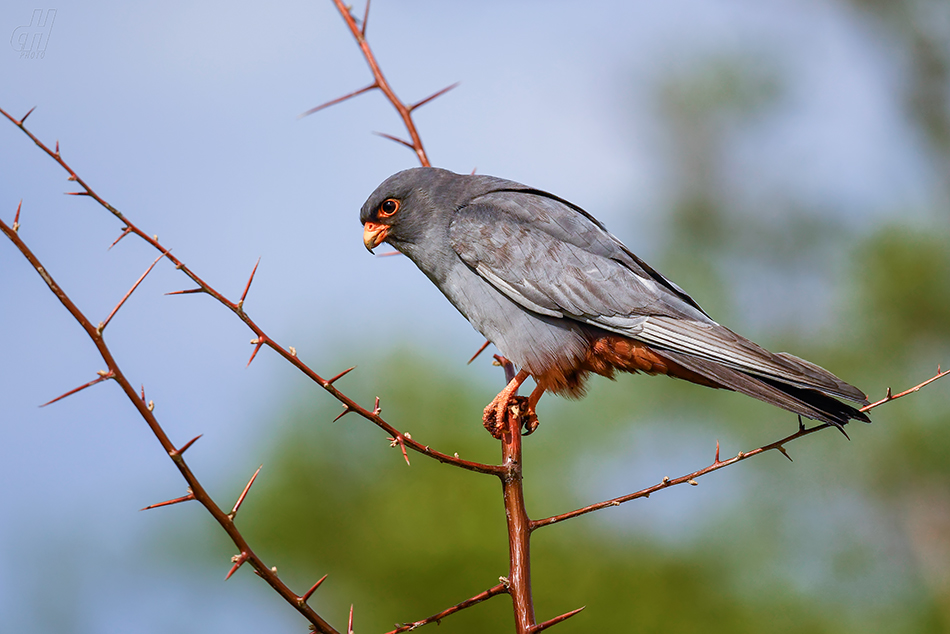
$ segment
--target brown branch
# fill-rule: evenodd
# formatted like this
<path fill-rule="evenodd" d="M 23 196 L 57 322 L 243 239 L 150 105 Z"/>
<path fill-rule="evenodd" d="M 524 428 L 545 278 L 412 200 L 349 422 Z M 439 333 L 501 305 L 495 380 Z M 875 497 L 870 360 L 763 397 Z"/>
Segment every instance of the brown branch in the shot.
<path fill-rule="evenodd" d="M 0 113 L 17 126 L 41 149 L 57 162 L 69 175 L 69 180 L 76 182 L 83 188 L 83 192 L 123 222 L 124 232 L 133 233 L 164 255 L 179 270 L 197 284 L 198 288 L 170 293 L 174 294 L 205 293 L 236 314 L 255 335 L 255 354 L 260 347 L 265 345 L 273 350 L 342 403 L 348 411 L 356 413 L 379 427 L 393 437 L 401 434 L 377 413 L 364 408 L 334 387 L 332 382 L 323 378 L 300 359 L 292 348 L 286 349 L 269 337 L 250 317 L 239 303 L 231 301 L 201 278 L 159 242 L 156 236 L 148 234 L 133 223 L 92 189 L 63 159 L 58 150 L 58 143 L 55 151 L 50 149 L 22 124 L 23 119 L 17 120 L 1 108 Z M 501 465 L 491 465 L 465 460 L 433 450 L 429 446 L 407 438 L 404 443 L 407 448 L 446 464 L 474 472 L 500 476 L 505 472 Z"/>
<path fill-rule="evenodd" d="M 436 614 L 421 620 L 410 623 L 406 623 L 387 633 L 388 634 L 400 634 L 403 632 L 411 631 L 423 626 L 434 622 L 440 625 L 442 619 L 446 617 L 498 595 L 507 593 L 507 588 L 504 583 L 500 583 L 491 588 Z"/>
<path fill-rule="evenodd" d="M 791 460 L 784 445 L 794 440 L 834 426 L 826 423 L 809 428 L 800 425 L 799 430 L 792 434 L 774 442 L 746 452 L 740 452 L 735 456 L 726 460 L 720 460 L 718 440 L 714 460 L 709 466 L 674 479 L 666 477 L 659 483 L 639 491 L 594 504 L 562 514 L 531 522 L 531 530 L 554 524 L 605 508 L 615 506 L 639 498 L 648 498 L 652 493 L 685 483 L 696 486 L 696 479 L 720 469 L 772 450 L 778 451 Z M 916 392 L 933 382 L 949 374 L 950 370 L 941 372 L 938 366 L 937 374 L 915 386 L 896 395 L 892 395 L 889 387 L 885 398 L 862 408 L 861 411 L 866 411 Z"/>
<path fill-rule="evenodd" d="M 367 4 L 362 26 L 358 25 L 349 8 L 340 0 L 332 0 L 346 23 L 361 50 L 374 78 L 374 82 L 365 88 L 317 107 L 307 112 L 308 114 L 375 88 L 381 90 L 402 119 L 405 127 L 411 138 L 410 143 L 389 135 L 377 133 L 405 145 L 414 151 L 421 165 L 429 168 L 431 164 L 424 149 L 422 141 L 412 117 L 413 110 L 446 93 L 458 84 L 454 84 L 414 104 L 407 104 L 398 98 L 386 79 L 378 64 L 374 54 L 365 37 L 365 33 L 370 3 Z"/>
<path fill-rule="evenodd" d="M 516 634 L 529 634 L 536 627 L 531 585 L 530 554 L 531 521 L 527 514 L 524 502 L 521 421 L 520 417 L 509 408 L 506 418 L 507 427 L 502 436 L 502 462 L 507 471 L 502 478 L 504 504 L 506 513 L 509 548 L 509 575 L 503 582 L 512 599 Z M 509 360 L 497 354 L 493 358 L 504 369 L 506 385 L 515 378 L 515 368 Z"/>
<path fill-rule="evenodd" d="M 228 535 L 241 553 L 237 557 L 228 577 L 243 563 L 249 561 L 258 574 L 305 618 L 311 623 L 315 631 L 327 634 L 337 634 L 336 630 L 307 605 L 298 603 L 298 596 L 279 579 L 276 573 L 256 555 L 234 523 L 232 517 L 224 512 L 213 500 L 187 465 L 181 453 L 173 444 L 153 413 L 153 408 L 138 395 L 121 370 L 104 340 L 102 331 L 88 319 L 49 274 L 41 263 L 13 229 L 0 220 L 0 231 L 7 236 L 42 278 L 49 288 L 91 339 L 109 370 L 87 386 L 108 378 L 115 380 L 171 458 L 188 484 L 192 496 L 203 505 Z M 178 501 L 185 501 L 186 496 Z"/>
<path fill-rule="evenodd" d="M 508 591 L 512 598 L 517 634 L 528 634 L 536 626 L 531 589 L 530 560 L 530 545 L 531 523 L 525 508 L 523 487 L 521 422 L 515 417 L 509 415 L 507 429 L 502 438 L 503 463 L 508 470 L 502 481 L 507 521 L 509 545 L 509 584 Z"/>

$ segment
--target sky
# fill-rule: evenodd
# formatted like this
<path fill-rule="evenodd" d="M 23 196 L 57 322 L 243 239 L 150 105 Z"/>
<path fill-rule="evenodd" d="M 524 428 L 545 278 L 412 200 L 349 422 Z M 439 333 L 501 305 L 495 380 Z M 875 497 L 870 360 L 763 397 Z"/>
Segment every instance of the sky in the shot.
<path fill-rule="evenodd" d="M 302 111 L 370 83 L 370 72 L 332 3 L 57 2 L 45 52 L 28 60 L 15 51 L 17 28 L 30 24 L 35 4 L 9 0 L 0 7 L 0 74 L 0 107 L 19 117 L 35 106 L 28 127 L 49 145 L 59 141 L 63 157 L 94 189 L 218 289 L 236 299 L 258 257 L 262 260 L 245 308 L 266 331 L 326 375 L 336 374 L 351 347 L 406 342 L 464 361 L 482 340 L 405 258 L 371 258 L 361 243 L 358 208 L 380 180 L 415 163 L 411 152 L 370 132 L 405 135 L 393 110 L 374 92 L 300 120 Z M 804 201 L 833 201 L 845 222 L 868 226 L 923 204 L 933 187 L 893 96 L 904 63 L 884 34 L 837 2 L 724 0 L 658 2 L 447 2 L 376 0 L 367 35 L 396 93 L 411 103 L 457 81 L 460 87 L 418 111 L 417 122 L 433 164 L 461 172 L 476 170 L 544 188 L 585 207 L 648 261 L 662 245 L 662 221 L 676 178 L 655 94 L 657 83 L 710 57 L 742 55 L 787 72 L 778 116 L 737 141 L 724 166 L 747 202 L 767 207 L 766 192 L 788 190 Z M 181 605 L 186 630 L 226 619 L 248 632 L 253 624 L 299 626 L 292 613 L 258 591 L 253 579 L 179 578 L 156 546 L 177 549 L 203 517 L 198 509 L 157 516 L 136 509 L 184 493 L 184 484 L 115 385 L 103 384 L 41 410 L 38 405 L 95 377 L 103 365 L 95 350 L 12 245 L 0 240 L 0 386 L 7 481 L 0 493 L 0 611 L 12 632 L 164 631 L 171 617 L 138 620 L 143 606 Z M 251 333 L 208 297 L 163 295 L 189 285 L 167 262 L 161 262 L 107 329 L 107 341 L 134 384 L 142 384 L 174 442 L 205 434 L 188 456 L 203 481 L 224 500 L 235 494 L 268 452 L 266 425 L 307 383 L 266 350 L 246 369 Z M 101 320 L 156 256 L 132 237 L 107 251 L 122 225 L 89 199 L 63 196 L 76 188 L 61 170 L 10 123 L 0 122 L 0 215 L 9 224 L 21 199 L 20 235 L 93 322 Z M 239 616 L 228 610 L 236 595 L 257 608 Z M 116 588 L 128 601 L 115 601 L 103 588 Z"/>

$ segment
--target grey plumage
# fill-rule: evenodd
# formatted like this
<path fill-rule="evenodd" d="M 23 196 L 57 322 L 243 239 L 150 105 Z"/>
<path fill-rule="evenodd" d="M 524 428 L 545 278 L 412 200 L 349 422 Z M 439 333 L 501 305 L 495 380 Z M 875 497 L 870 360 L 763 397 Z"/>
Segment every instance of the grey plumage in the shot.
<path fill-rule="evenodd" d="M 810 418 L 841 426 L 850 419 L 869 420 L 862 412 L 831 397 L 866 403 L 865 394 L 820 367 L 786 353 L 772 353 L 713 321 L 687 293 L 643 262 L 584 210 L 551 194 L 495 177 L 460 175 L 434 168 L 416 168 L 397 173 L 382 183 L 361 208 L 361 222 L 380 231 L 379 236 L 412 259 L 480 333 L 493 342 L 502 354 L 536 378 L 552 368 L 580 368 L 589 354 L 593 338 L 609 332 L 646 345 L 653 353 L 709 381 L 704 384 L 741 392 Z M 385 201 L 399 209 L 390 217 L 380 211 Z"/>

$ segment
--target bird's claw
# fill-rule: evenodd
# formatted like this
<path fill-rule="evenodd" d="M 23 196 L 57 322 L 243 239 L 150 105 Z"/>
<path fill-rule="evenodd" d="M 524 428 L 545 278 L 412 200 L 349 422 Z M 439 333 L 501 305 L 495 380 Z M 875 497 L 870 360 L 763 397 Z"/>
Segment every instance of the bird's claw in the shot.
<path fill-rule="evenodd" d="M 513 422 L 524 429 L 524 435 L 529 435 L 537 429 L 539 422 L 535 412 L 531 407 L 527 396 L 507 395 L 502 392 L 484 409 L 483 420 L 484 426 L 494 438 L 500 440 L 505 432 L 509 429 L 508 425 Z"/>

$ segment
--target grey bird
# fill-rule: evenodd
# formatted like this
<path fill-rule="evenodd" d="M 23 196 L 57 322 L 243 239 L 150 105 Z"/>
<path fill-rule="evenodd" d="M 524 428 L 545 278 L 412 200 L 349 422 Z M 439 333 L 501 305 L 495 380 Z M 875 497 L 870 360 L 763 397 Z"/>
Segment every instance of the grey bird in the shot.
<path fill-rule="evenodd" d="M 511 181 L 484 175 L 461 175 L 438 168 L 416 168 L 400 172 L 383 181 L 362 206 L 360 219 L 364 227 L 364 244 L 370 251 L 384 241 L 410 258 L 459 311 L 519 372 L 485 409 L 484 424 L 498 438 L 505 430 L 507 412 L 514 399 L 522 400 L 522 422 L 531 432 L 538 422 L 533 410 L 544 391 L 580 398 L 589 373 L 612 377 L 615 371 L 663 374 L 709 387 L 736 391 L 806 417 L 842 428 L 851 418 L 870 423 L 867 415 L 837 398 L 867 404 L 867 395 L 817 365 L 786 353 L 772 353 L 714 321 L 686 292 L 641 260 L 585 210 L 552 194 Z M 537 386 L 527 399 L 514 395 L 529 375 Z"/>

